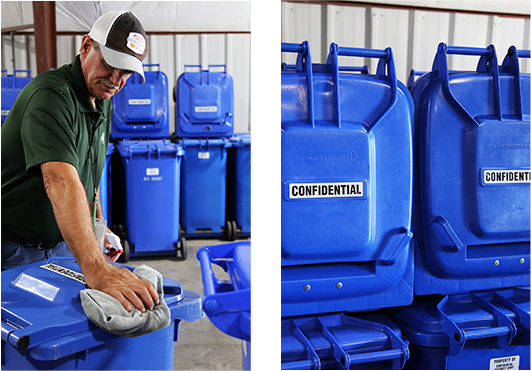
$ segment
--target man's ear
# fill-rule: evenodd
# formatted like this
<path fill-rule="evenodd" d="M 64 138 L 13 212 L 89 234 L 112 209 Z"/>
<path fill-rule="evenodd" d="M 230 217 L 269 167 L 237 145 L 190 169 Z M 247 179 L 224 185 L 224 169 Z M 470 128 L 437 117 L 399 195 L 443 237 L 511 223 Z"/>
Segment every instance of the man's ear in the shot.
<path fill-rule="evenodd" d="M 82 39 L 82 41 L 80 49 L 80 53 L 82 57 L 86 57 L 92 46 L 92 41 L 89 35 L 84 35 Z"/>

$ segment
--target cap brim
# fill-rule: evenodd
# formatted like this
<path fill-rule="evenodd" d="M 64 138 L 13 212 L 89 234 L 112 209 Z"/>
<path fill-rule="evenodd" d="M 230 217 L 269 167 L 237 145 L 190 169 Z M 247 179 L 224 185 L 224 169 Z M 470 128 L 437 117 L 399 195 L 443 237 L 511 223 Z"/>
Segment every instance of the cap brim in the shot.
<path fill-rule="evenodd" d="M 145 82 L 145 78 L 144 73 L 142 62 L 138 59 L 131 55 L 126 53 L 116 51 L 105 46 L 100 43 L 100 49 L 105 60 L 111 67 L 118 69 L 127 70 L 131 71 L 136 72 L 141 75 L 143 82 Z"/>

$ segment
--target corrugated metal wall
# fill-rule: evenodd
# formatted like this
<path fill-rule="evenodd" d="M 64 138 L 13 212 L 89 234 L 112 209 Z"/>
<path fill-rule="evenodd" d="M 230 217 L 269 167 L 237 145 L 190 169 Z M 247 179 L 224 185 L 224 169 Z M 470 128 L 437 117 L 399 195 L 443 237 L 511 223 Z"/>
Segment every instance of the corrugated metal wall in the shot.
<path fill-rule="evenodd" d="M 438 44 L 442 42 L 456 46 L 485 47 L 492 44 L 496 47 L 499 63 L 503 60 L 509 47 L 513 45 L 520 49 L 529 49 L 530 18 L 481 14 L 451 12 L 440 10 L 425 10 L 401 8 L 389 8 L 378 6 L 364 6 L 354 3 L 342 5 L 282 2 L 282 41 L 297 43 L 309 40 L 313 63 L 324 63 L 328 54 L 330 43 L 334 42 L 341 46 L 377 49 L 392 48 L 394 54 L 397 78 L 406 84 L 411 69 L 422 71 L 431 70 Z M 449 68 L 456 70 L 475 70 L 478 61 L 476 57 L 456 56 L 449 56 Z M 376 70 L 377 60 L 342 57 L 341 63 L 345 65 L 368 65 L 372 74 Z M 295 62 L 296 55 L 283 52 L 282 61 L 291 64 Z M 521 65 L 522 72 L 530 73 L 530 64 L 528 59 L 523 59 Z"/>
<path fill-rule="evenodd" d="M 251 34 L 244 32 L 237 33 L 208 33 L 186 34 L 157 34 L 148 36 L 149 48 L 149 53 L 144 63 L 160 63 L 160 70 L 166 74 L 169 82 L 170 120 L 170 132 L 175 131 L 175 104 L 173 100 L 173 90 L 178 77 L 184 70 L 184 65 L 202 65 L 205 69 L 210 64 L 226 64 L 228 73 L 232 76 L 234 85 L 234 111 L 235 132 L 251 132 L 250 110 L 251 80 Z M 13 37 L 9 35 L 2 35 L 1 59 L 2 69 L 7 69 L 10 75 L 13 70 L 13 46 L 14 44 L 15 69 L 31 69 L 35 75 L 36 67 L 35 44 L 34 36 L 20 34 Z M 80 49 L 82 35 L 58 35 L 57 40 L 58 66 L 71 62 Z"/>

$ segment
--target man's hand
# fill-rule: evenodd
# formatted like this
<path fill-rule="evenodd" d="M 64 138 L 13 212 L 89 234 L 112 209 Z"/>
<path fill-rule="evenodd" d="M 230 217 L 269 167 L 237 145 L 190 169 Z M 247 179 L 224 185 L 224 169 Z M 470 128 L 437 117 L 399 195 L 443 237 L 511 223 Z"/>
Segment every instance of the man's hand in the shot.
<path fill-rule="evenodd" d="M 154 306 L 159 304 L 159 297 L 157 292 L 152 284 L 139 278 L 129 270 L 125 268 L 118 267 L 110 263 L 105 262 L 100 268 L 90 271 L 84 272 L 85 280 L 90 288 L 99 290 L 112 296 L 118 300 L 124 306 L 127 311 L 133 311 L 132 305 L 144 313 L 146 309 L 152 310 Z"/>

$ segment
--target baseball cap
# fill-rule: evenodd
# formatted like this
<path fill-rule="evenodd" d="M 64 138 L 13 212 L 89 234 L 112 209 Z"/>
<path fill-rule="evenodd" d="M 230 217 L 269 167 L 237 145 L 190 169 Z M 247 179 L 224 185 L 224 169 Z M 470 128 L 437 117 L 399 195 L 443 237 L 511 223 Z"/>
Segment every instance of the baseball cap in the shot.
<path fill-rule="evenodd" d="M 136 72 L 141 75 L 143 81 L 145 82 L 144 72 L 142 62 L 147 54 L 147 37 L 145 31 L 140 22 L 130 11 L 113 11 L 105 14 L 97 19 L 88 35 L 94 40 L 98 42 L 104 59 L 111 67 L 124 70 L 128 70 Z"/>

